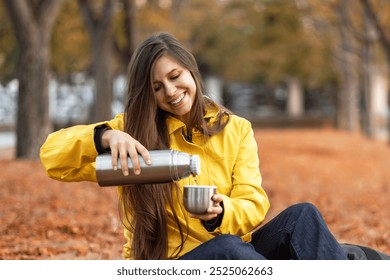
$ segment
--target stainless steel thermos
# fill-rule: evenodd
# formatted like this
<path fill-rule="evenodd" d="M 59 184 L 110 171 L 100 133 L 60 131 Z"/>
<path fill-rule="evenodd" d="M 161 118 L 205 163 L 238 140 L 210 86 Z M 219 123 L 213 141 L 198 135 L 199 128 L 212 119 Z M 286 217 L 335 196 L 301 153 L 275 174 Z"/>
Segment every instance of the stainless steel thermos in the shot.
<path fill-rule="evenodd" d="M 96 161 L 96 175 L 99 186 L 121 186 L 133 184 L 167 183 L 185 178 L 191 175 L 198 175 L 200 172 L 200 157 L 197 155 L 191 155 L 186 153 L 173 150 L 154 150 L 149 151 L 152 161 L 151 165 L 147 165 L 142 157 L 139 154 L 139 160 L 141 168 L 141 172 L 139 175 L 135 175 L 132 169 L 132 163 L 130 157 L 128 158 L 129 176 L 124 176 L 121 169 L 119 159 L 118 162 L 118 169 L 114 170 L 112 166 L 111 154 L 102 154 L 97 156 Z"/>

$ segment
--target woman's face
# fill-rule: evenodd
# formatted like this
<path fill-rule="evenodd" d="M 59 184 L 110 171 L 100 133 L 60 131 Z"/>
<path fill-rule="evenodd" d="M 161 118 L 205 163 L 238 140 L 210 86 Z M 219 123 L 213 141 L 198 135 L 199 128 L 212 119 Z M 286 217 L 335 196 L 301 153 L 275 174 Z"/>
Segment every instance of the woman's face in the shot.
<path fill-rule="evenodd" d="M 152 71 L 152 79 L 153 89 L 157 99 L 157 103 L 160 109 L 170 113 L 184 122 L 186 122 L 195 99 L 196 93 L 196 84 L 189 70 L 183 67 L 170 55 L 164 55 L 157 60 Z"/>

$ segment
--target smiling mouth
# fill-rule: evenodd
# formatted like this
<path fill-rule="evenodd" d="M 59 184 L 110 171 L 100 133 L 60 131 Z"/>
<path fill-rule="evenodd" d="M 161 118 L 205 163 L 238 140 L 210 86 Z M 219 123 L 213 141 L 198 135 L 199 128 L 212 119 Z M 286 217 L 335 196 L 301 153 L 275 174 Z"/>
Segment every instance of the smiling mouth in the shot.
<path fill-rule="evenodd" d="M 180 94 L 178 98 L 174 100 L 169 102 L 171 105 L 175 105 L 182 101 L 184 97 L 185 94 L 183 93 L 181 94 Z"/>

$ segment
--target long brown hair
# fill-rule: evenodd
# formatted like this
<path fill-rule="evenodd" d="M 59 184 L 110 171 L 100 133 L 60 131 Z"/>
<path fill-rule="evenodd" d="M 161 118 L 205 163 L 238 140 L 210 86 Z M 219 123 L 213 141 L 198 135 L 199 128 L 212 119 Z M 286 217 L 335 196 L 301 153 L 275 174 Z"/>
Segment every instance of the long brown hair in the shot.
<path fill-rule="evenodd" d="M 164 55 L 169 54 L 191 73 L 196 85 L 196 96 L 191 111 L 188 129 L 196 127 L 202 131 L 208 137 L 222 130 L 228 121 L 226 110 L 222 110 L 215 123 L 210 127 L 204 119 L 204 112 L 213 102 L 203 96 L 204 88 L 196 61 L 192 54 L 188 51 L 171 35 L 167 33 L 158 33 L 145 40 L 135 51 L 129 64 L 127 102 L 125 109 L 125 131 L 135 138 L 149 150 L 169 149 L 169 135 L 167 129 L 166 118 L 168 113 L 159 108 L 153 91 L 151 76 L 156 61 Z M 178 193 L 176 183 L 168 184 L 148 184 L 127 186 L 122 189 L 121 201 L 128 228 L 132 235 L 131 254 L 134 259 L 168 259 L 168 251 L 167 206 L 171 209 L 181 236 L 181 244 L 176 252 L 176 256 L 180 253 L 185 239 L 185 234 L 178 221 L 177 214 L 173 205 L 173 193 Z"/>

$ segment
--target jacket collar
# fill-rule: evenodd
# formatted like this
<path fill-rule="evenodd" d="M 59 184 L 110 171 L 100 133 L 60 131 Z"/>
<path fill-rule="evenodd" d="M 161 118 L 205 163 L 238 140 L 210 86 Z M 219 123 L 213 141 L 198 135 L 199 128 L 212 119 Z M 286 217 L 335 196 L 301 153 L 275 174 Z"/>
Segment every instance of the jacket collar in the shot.
<path fill-rule="evenodd" d="M 212 103 L 207 105 L 205 115 L 204 114 L 204 119 L 209 123 L 213 123 L 215 120 L 217 116 L 220 109 L 213 101 Z M 167 118 L 167 125 L 169 133 L 170 134 L 174 133 L 176 130 L 180 129 L 185 128 L 186 125 L 180 120 L 176 118 L 171 115 L 170 114 Z"/>

